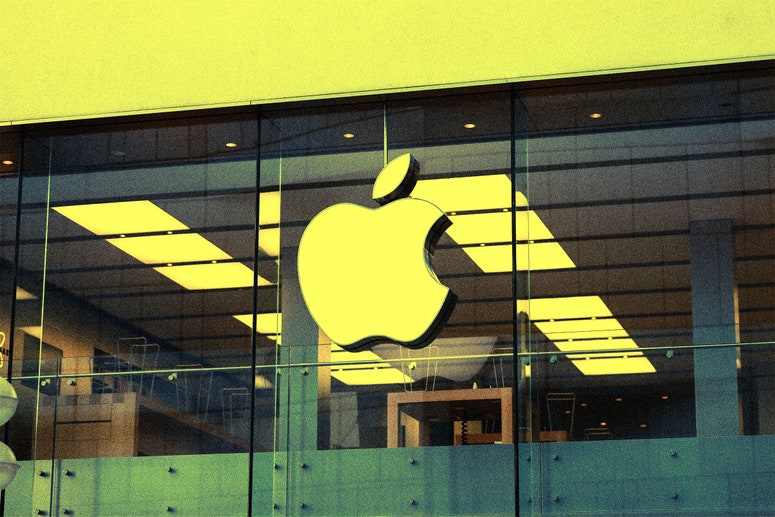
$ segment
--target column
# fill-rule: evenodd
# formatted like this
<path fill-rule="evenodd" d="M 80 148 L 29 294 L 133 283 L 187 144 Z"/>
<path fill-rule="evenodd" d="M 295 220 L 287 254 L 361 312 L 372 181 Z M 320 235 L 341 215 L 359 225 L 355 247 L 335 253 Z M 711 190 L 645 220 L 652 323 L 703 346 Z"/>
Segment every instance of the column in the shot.
<path fill-rule="evenodd" d="M 693 335 L 693 344 L 726 344 L 738 342 L 736 297 L 735 297 L 732 224 L 730 219 L 691 221 L 691 280 Z M 694 369 L 696 420 L 697 437 L 739 435 L 740 431 L 739 400 L 737 378 L 737 347 L 702 348 L 694 351 Z"/>

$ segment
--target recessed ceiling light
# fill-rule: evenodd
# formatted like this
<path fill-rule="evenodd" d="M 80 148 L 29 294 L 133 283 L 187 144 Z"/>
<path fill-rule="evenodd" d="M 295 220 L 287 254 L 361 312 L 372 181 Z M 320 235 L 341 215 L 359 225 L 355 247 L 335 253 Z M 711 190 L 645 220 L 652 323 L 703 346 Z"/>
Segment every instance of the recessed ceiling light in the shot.
<path fill-rule="evenodd" d="M 600 119 L 602 116 L 602 114 L 597 112 L 595 112 L 590 114 L 590 118 L 595 119 Z"/>
<path fill-rule="evenodd" d="M 4 165 L 13 165 L 14 162 L 11 160 L 3 160 L 2 163 Z"/>
<path fill-rule="evenodd" d="M 464 123 L 464 128 L 468 129 L 472 129 L 476 127 L 477 126 L 473 123 L 466 123 L 465 125 Z"/>
<path fill-rule="evenodd" d="M 229 148 L 235 148 L 239 145 L 237 143 L 233 142 L 228 142 L 224 145 Z"/>
<path fill-rule="evenodd" d="M 343 137 L 347 139 L 351 139 L 354 138 L 355 135 L 352 133 L 345 133 L 344 132 Z"/>

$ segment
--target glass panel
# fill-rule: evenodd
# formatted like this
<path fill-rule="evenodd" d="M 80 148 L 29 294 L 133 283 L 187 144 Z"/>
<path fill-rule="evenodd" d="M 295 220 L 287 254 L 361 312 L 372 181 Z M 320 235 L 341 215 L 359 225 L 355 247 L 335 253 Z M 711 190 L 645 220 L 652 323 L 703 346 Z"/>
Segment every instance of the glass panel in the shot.
<path fill-rule="evenodd" d="M 103 126 L 30 136 L 25 144 L 20 253 L 19 286 L 30 295 L 17 303 L 16 322 L 15 377 L 20 377 L 20 397 L 38 409 L 39 419 L 28 424 L 33 433 L 25 438 L 34 459 L 217 453 L 247 451 L 250 443 L 244 404 L 232 395 L 238 391 L 252 392 L 252 332 L 237 316 L 253 313 L 255 285 L 275 285 L 278 279 L 270 268 L 255 275 L 256 154 L 257 125 L 250 117 L 228 116 Z"/>
<path fill-rule="evenodd" d="M 380 357 L 397 359 L 405 382 L 382 387 L 388 394 L 388 447 L 400 447 L 508 443 L 514 440 L 512 403 L 514 306 L 512 241 L 514 190 L 511 174 L 511 130 L 509 93 L 505 90 L 436 97 L 390 102 L 388 113 L 388 141 L 390 159 L 409 152 L 417 158 L 420 170 L 419 180 L 410 196 L 432 203 L 452 222 L 434 250 L 432 265 L 440 282 L 454 293 L 457 299 L 447 324 L 428 347 L 412 351 L 396 345 L 382 345 L 373 349 Z M 342 391 L 359 391 L 358 387 L 340 387 Z"/>
<path fill-rule="evenodd" d="M 384 405 L 370 409 L 368 404 L 359 413 L 355 399 L 338 398 L 332 393 L 337 382 L 335 373 L 327 366 L 315 367 L 311 364 L 334 362 L 334 348 L 308 312 L 307 303 L 328 303 L 326 293 L 313 293 L 319 300 L 305 299 L 302 294 L 297 267 L 298 242 L 311 218 L 328 206 L 343 201 L 362 203 L 383 163 L 383 108 L 379 104 L 346 105 L 327 108 L 266 112 L 262 127 L 262 150 L 261 173 L 262 181 L 270 184 L 282 177 L 282 233 L 280 239 L 282 247 L 282 340 L 277 359 L 280 366 L 279 419 L 285 423 L 280 430 L 276 451 L 384 446 Z M 329 248 L 316 251 L 327 278 L 341 278 L 347 272 L 337 269 L 339 261 L 354 250 Z M 341 407 L 346 414 L 329 415 L 328 409 Z M 333 233 L 346 229 L 331 229 Z"/>
<path fill-rule="evenodd" d="M 12 320 L 13 306 L 17 299 L 25 295 L 15 291 L 13 274 L 15 262 L 15 243 L 17 227 L 18 186 L 19 178 L 18 170 L 19 164 L 20 134 L 9 129 L 0 128 L 0 376 L 7 380 L 12 369 L 11 360 L 11 350 L 13 345 Z M 15 424 L 24 419 L 18 416 L 20 412 L 17 404 L 16 413 L 0 426 L 0 439 L 15 455 L 24 457 L 27 453 L 16 437 L 23 434 Z M 11 402 L 3 396 L 3 402 Z"/>
<path fill-rule="evenodd" d="M 775 133 L 772 68 L 751 66 L 748 70 L 717 70 L 706 75 L 687 72 L 649 80 L 621 78 L 608 83 L 576 84 L 518 92 L 529 113 L 529 204 L 570 260 L 563 267 L 543 269 L 543 261 L 530 262 L 530 300 L 522 307 L 529 320 L 531 351 L 537 355 L 532 364 L 532 400 L 542 441 L 586 439 L 579 404 L 591 396 L 638 401 L 639 414 L 654 413 L 667 390 L 681 395 L 671 397 L 669 414 L 680 415 L 680 422 L 648 423 L 649 437 L 772 433 L 772 426 L 758 418 L 770 398 L 767 383 L 745 382 L 763 368 L 761 347 L 730 347 L 725 351 L 703 345 L 772 342 L 774 202 L 772 154 Z M 633 420 L 625 429 L 609 427 L 613 438 L 636 438 L 644 435 Z M 573 430 L 553 408 L 572 406 L 575 399 L 577 419 Z M 611 404 L 594 420 L 614 422 L 618 404 Z M 748 394 L 738 402 L 738 381 Z M 702 344 L 692 353 L 673 350 Z M 531 241 L 530 246 L 535 250 L 546 241 Z M 740 421 L 740 402 L 747 404 Z"/>

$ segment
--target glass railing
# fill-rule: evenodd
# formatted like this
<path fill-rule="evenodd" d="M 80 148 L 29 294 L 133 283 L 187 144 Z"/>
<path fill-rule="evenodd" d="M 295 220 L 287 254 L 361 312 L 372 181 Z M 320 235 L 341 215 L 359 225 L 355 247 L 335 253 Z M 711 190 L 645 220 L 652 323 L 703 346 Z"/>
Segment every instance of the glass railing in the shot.
<path fill-rule="evenodd" d="M 149 363 L 147 357 L 102 355 L 14 362 L 13 384 L 19 397 L 19 410 L 10 424 L 10 444 L 20 459 L 149 456 L 283 450 L 295 446 L 287 418 L 316 423 L 318 449 L 390 448 L 550 442 L 680 438 L 700 436 L 775 434 L 772 406 L 775 402 L 773 342 L 720 345 L 702 345 L 566 352 L 554 351 L 513 354 L 510 342 L 478 339 L 466 342 L 455 340 L 412 351 L 393 346 L 344 355 L 333 348 L 330 360 L 280 365 L 215 367 L 163 354 Z M 592 366 L 615 362 L 622 373 L 590 374 Z M 707 426 L 708 419 L 727 427 Z M 709 371 L 708 357 L 715 362 Z M 648 372 L 637 370 L 648 364 Z"/>

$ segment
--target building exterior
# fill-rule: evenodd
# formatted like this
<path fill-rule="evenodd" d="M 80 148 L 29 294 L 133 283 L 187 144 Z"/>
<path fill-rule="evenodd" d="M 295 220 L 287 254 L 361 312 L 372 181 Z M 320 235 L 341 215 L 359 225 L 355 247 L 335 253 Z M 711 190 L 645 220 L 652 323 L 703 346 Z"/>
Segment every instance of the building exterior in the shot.
<path fill-rule="evenodd" d="M 2 371 L 18 395 L 18 411 L 2 429 L 21 466 L 2 496 L 3 515 L 678 515 L 775 515 L 775 40 L 772 2 L 656 4 L 514 2 L 359 5 L 266 3 L 149 5 L 145 3 L 22 2 L 2 6 L 7 46 L 0 58 L 0 331 Z M 372 189 L 383 166 L 409 152 L 420 167 L 410 200 L 376 202 Z M 417 200 L 429 201 L 451 224 L 435 243 L 433 223 L 395 213 Z M 307 225 L 321 211 L 346 202 L 366 207 L 324 229 Z M 442 318 L 422 316 L 443 287 L 455 294 Z M 340 335 L 357 329 L 356 337 L 392 336 L 352 350 Z M 300 242 L 314 232 L 307 257 L 299 255 Z M 424 338 L 395 341 L 407 327 Z"/>

